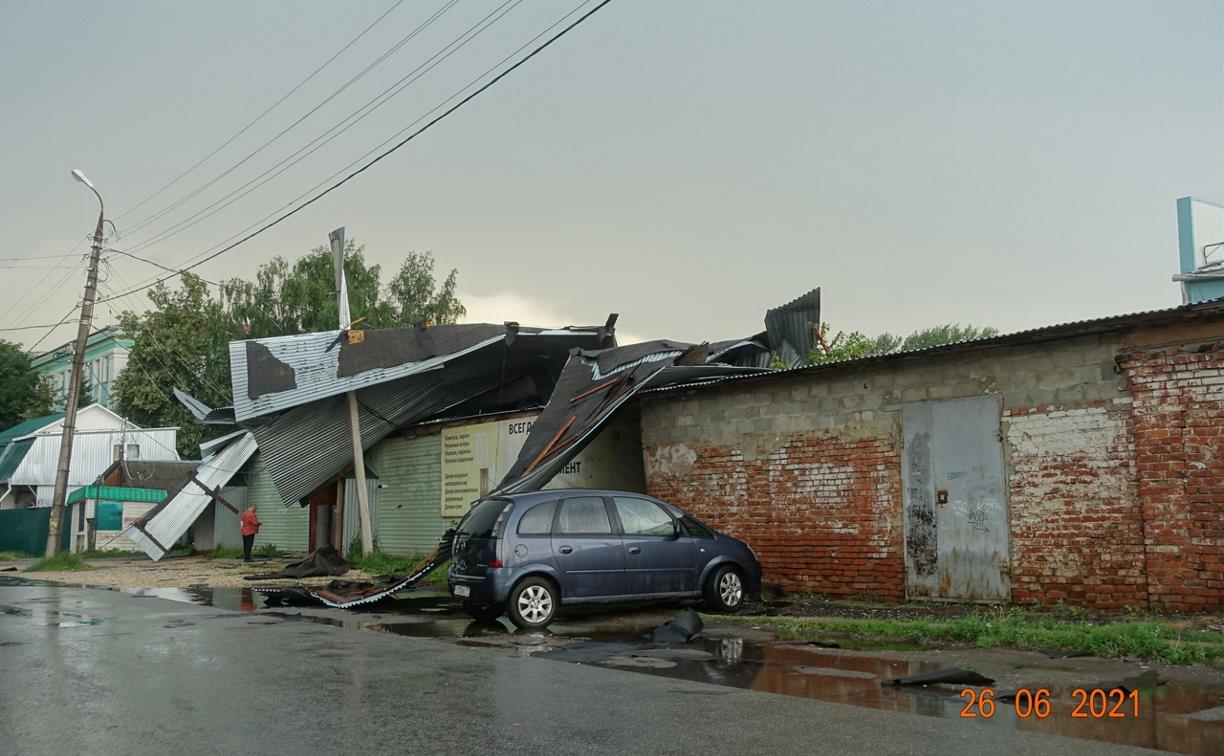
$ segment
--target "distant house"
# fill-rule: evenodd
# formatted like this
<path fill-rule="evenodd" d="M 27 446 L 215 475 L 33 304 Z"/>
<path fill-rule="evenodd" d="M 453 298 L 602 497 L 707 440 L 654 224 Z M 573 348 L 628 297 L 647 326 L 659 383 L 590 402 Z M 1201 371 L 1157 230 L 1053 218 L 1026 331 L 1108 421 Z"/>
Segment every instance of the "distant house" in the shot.
<path fill-rule="evenodd" d="M 70 533 L 70 550 L 74 552 L 89 550 L 113 550 L 130 551 L 138 547 L 123 534 L 127 528 L 172 493 L 176 493 L 191 479 L 200 461 L 157 461 L 124 459 L 111 464 L 98 478 L 98 483 L 73 490 L 67 497 L 66 525 Z M 241 544 L 237 519 L 234 514 L 231 543 Z"/>
<path fill-rule="evenodd" d="M 177 428 L 141 429 L 98 403 L 78 411 L 68 485 L 70 490 L 95 483 L 100 475 L 117 460 L 177 460 Z M 0 431 L 0 509 L 7 509 L 51 505 L 59 454 L 63 417 L 61 413 L 34 419 Z"/>
<path fill-rule="evenodd" d="M 114 381 L 126 366 L 129 354 L 134 344 L 133 339 L 122 333 L 117 326 L 108 326 L 92 333 L 87 340 L 85 355 L 85 378 L 92 391 L 94 399 L 104 407 L 110 407 L 112 402 L 112 388 Z M 31 367 L 50 380 L 56 401 L 60 406 L 64 404 L 70 379 L 73 344 L 69 342 L 35 357 L 31 361 Z"/>

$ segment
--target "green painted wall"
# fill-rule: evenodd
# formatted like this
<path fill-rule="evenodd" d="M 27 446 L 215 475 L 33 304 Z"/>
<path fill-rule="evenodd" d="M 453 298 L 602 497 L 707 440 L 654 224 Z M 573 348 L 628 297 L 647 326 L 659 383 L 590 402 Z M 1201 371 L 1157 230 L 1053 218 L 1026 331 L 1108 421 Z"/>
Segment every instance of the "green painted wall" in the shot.
<path fill-rule="evenodd" d="M 378 519 L 377 530 L 380 549 L 387 553 L 399 555 L 420 555 L 432 551 L 451 521 L 441 517 L 440 433 L 409 439 L 396 437 L 384 440 L 367 452 L 367 465 L 378 474 L 381 487 L 378 492 Z"/>
<path fill-rule="evenodd" d="M 307 551 L 309 547 L 309 509 L 295 504 L 285 507 L 267 470 L 257 453 L 247 467 L 247 502 L 256 504 L 258 517 L 262 524 L 255 540 L 256 547 L 266 544 L 273 544 L 285 551 Z"/>

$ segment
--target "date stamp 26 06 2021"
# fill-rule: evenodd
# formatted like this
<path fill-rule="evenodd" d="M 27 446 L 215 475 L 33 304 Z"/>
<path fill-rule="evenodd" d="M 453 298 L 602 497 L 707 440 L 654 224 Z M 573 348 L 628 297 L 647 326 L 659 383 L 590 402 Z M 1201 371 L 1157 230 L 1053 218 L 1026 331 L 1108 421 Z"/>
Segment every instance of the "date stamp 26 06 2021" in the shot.
<path fill-rule="evenodd" d="M 1109 689 L 1099 688 L 1075 688 L 1070 693 L 1077 703 L 1070 713 L 1070 718 L 1083 719 L 1115 719 L 1138 718 L 1140 714 L 1138 690 L 1127 691 L 1120 688 Z M 1021 688 L 1008 697 L 1018 718 L 1025 719 L 1032 717 L 1042 719 L 1049 717 L 1053 710 L 1050 690 L 1046 688 L 1031 689 Z M 959 715 L 963 718 L 991 718 L 996 714 L 997 708 L 994 689 L 988 688 L 979 689 L 965 688 L 959 695 L 967 700 Z"/>

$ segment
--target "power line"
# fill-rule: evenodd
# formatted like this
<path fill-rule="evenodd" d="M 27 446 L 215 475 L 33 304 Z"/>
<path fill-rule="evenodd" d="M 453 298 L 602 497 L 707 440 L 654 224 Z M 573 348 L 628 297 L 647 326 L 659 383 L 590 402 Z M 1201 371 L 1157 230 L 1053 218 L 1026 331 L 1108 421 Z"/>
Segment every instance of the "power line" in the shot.
<path fill-rule="evenodd" d="M 316 105 L 289 125 L 225 170 L 191 192 L 151 216 L 127 227 L 129 232 L 136 231 L 159 219 L 193 198 L 247 162 L 320 109 L 384 61 L 422 31 L 430 26 L 460 0 L 448 0 L 438 10 L 392 47 Z"/>
<path fill-rule="evenodd" d="M 15 301 L 0 316 L 0 321 L 3 321 L 37 292 L 46 290 L 42 287 L 55 271 L 48 271 L 34 286 L 27 289 L 24 294 Z M 77 266 L 68 267 L 66 274 L 59 279 L 53 288 L 58 289 L 74 270 L 80 269 L 81 262 Z M 88 237 L 82 237 L 71 250 L 60 257 L 65 258 L 74 255 L 85 241 Z"/>
<path fill-rule="evenodd" d="M 27 353 L 33 353 L 37 346 L 43 342 L 48 336 L 74 316 L 79 308 L 79 305 L 74 305 L 62 319 L 57 323 L 49 327 L 49 330 L 32 345 L 27 349 Z"/>
<path fill-rule="evenodd" d="M 189 215 L 172 225 L 132 246 L 136 250 L 143 249 L 172 237 L 214 215 L 285 172 L 347 131 L 447 59 L 493 25 L 520 4 L 523 0 L 506 0 L 421 64 L 353 112 L 295 151 L 250 180 L 203 208 Z"/>
<path fill-rule="evenodd" d="M 292 88 L 218 147 L 162 187 L 116 217 L 122 218 L 144 205 L 190 174 L 238 138 L 311 80 L 337 58 L 363 37 L 387 16 L 402 4 L 405 0 L 397 0 L 391 7 L 379 16 L 339 50 Z"/>
<path fill-rule="evenodd" d="M 181 269 L 176 275 L 199 266 L 237 247 L 291 217 L 339 188 L 398 150 L 490 88 L 577 27 L 612 1 L 602 0 L 598 4 L 505 70 L 409 135 L 330 187 L 235 242 L 226 246 Z M 166 276 L 126 292 L 131 293 L 149 288 L 174 276 Z"/>

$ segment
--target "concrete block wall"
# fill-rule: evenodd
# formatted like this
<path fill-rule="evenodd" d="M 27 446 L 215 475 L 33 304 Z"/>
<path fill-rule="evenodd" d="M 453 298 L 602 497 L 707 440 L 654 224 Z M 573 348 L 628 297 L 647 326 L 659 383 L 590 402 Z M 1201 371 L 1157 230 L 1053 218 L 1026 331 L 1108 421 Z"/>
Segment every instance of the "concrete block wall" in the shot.
<path fill-rule="evenodd" d="M 1148 573 L 1156 565 L 1216 593 L 1206 603 L 1161 599 L 1152 604 L 1167 608 L 1219 605 L 1223 485 L 1219 467 L 1219 401 L 1188 403 L 1181 397 L 1211 393 L 1201 381 L 1217 378 L 1218 355 L 1145 357 L 1160 363 L 1151 370 L 1186 374 L 1149 382 L 1150 397 L 1137 390 L 1133 367 L 1118 360 L 1129 348 L 1121 335 L 1104 334 L 1015 346 L 841 367 L 729 383 L 706 389 L 650 395 L 642 401 L 642 438 L 648 492 L 684 507 L 753 545 L 765 566 L 766 581 L 789 590 L 898 599 L 905 596 L 898 404 L 988 394 L 1002 394 L 1001 434 L 1007 482 L 1012 600 L 1021 603 L 1067 603 L 1105 610 L 1144 605 L 1171 590 L 1158 582 L 1149 594 Z M 1186 485 L 1169 487 L 1162 469 L 1143 466 L 1173 464 L 1160 442 L 1169 409 L 1152 410 L 1151 430 L 1136 429 L 1134 417 L 1152 403 L 1164 408 L 1174 391 L 1194 441 L 1184 444 Z M 1153 539 L 1148 502 L 1158 493 L 1182 513 Z M 1154 546 L 1170 556 L 1153 560 Z M 1192 557 L 1190 567 L 1173 557 Z"/>

